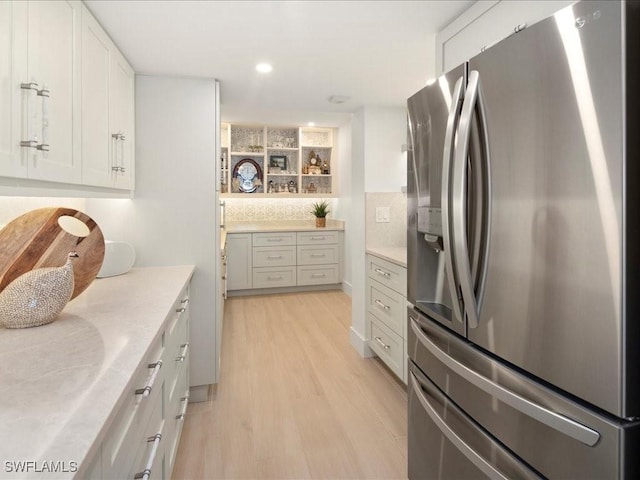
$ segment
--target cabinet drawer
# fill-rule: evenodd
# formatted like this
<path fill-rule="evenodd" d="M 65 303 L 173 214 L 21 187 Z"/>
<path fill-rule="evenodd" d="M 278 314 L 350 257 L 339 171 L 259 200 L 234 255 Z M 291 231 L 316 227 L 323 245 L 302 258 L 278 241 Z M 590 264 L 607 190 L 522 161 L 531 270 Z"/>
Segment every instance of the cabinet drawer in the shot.
<path fill-rule="evenodd" d="M 339 231 L 326 231 L 322 232 L 311 231 L 307 232 L 297 232 L 297 245 L 314 245 L 333 244 L 337 244 L 339 239 Z"/>
<path fill-rule="evenodd" d="M 296 246 L 273 246 L 271 247 L 254 247 L 252 260 L 253 262 L 253 267 L 285 266 L 296 264 Z"/>
<path fill-rule="evenodd" d="M 118 413 L 109 435 L 103 444 L 103 468 L 106 473 L 105 478 L 124 478 L 131 467 L 135 458 L 135 444 L 138 440 L 141 432 L 145 431 L 156 403 L 162 395 L 164 376 L 162 367 L 151 367 L 164 357 L 162 344 L 160 340 L 152 349 L 136 372 L 132 386 L 127 393 L 127 398 Z M 142 393 L 146 387 L 150 387 L 146 396 Z M 160 405 L 164 403 L 160 400 Z"/>
<path fill-rule="evenodd" d="M 406 297 L 406 268 L 400 266 L 393 263 L 372 255 L 367 255 L 367 267 L 368 277 L 373 279 L 388 287 Z"/>
<path fill-rule="evenodd" d="M 133 449 L 135 454 L 134 462 L 128 472 L 127 479 L 133 479 L 137 477 L 148 468 L 150 469 L 149 479 L 163 479 L 163 464 L 164 460 L 163 429 L 163 403 L 161 399 L 156 399 L 152 412 L 147 425 L 138 433 L 143 433 L 137 439 Z"/>
<path fill-rule="evenodd" d="M 165 449 L 167 472 L 171 473 L 174 463 L 184 422 L 184 418 L 187 411 L 189 390 L 187 384 L 186 375 L 182 375 L 179 381 L 178 393 L 175 399 L 169 406 L 169 410 L 166 417 L 164 426 L 167 440 L 165 445 Z M 165 478 L 172 478 L 168 474 Z"/>
<path fill-rule="evenodd" d="M 340 283 L 339 272 L 339 264 L 330 264 L 332 265 L 297 266 L 297 285 L 311 285 L 334 284 Z"/>
<path fill-rule="evenodd" d="M 375 315 L 378 319 L 383 321 L 389 328 L 397 334 L 402 337 L 403 333 L 403 327 L 406 309 L 405 306 L 405 299 L 402 295 L 372 279 L 368 279 L 366 297 L 368 311 Z"/>
<path fill-rule="evenodd" d="M 296 266 L 290 266 L 286 267 L 269 267 L 253 268 L 253 288 L 267 288 L 292 286 L 296 285 Z"/>
<path fill-rule="evenodd" d="M 339 263 L 339 249 L 338 245 L 330 245 L 320 246 L 311 245 L 307 246 L 297 246 L 297 261 L 298 265 L 315 265 Z"/>
<path fill-rule="evenodd" d="M 253 247 L 262 246 L 292 245 L 296 245 L 296 232 L 270 232 L 266 233 L 256 233 L 252 234 L 253 238 Z"/>
<path fill-rule="evenodd" d="M 370 312 L 367 312 L 367 316 L 370 326 L 371 338 L 368 343 L 370 347 L 401 380 L 404 376 L 404 364 L 405 360 L 403 340 L 396 334 L 388 328 Z"/>

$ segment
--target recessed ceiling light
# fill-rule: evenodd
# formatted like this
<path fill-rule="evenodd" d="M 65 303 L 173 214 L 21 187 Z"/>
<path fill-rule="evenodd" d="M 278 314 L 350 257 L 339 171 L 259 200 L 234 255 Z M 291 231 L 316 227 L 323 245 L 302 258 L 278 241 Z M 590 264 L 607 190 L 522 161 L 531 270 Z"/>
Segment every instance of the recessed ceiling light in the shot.
<path fill-rule="evenodd" d="M 260 63 L 255 66 L 256 70 L 261 73 L 267 73 L 271 72 L 273 68 L 272 65 L 271 65 L 267 63 Z"/>
<path fill-rule="evenodd" d="M 342 95 L 333 95 L 327 98 L 330 103 L 337 104 L 342 104 L 346 102 L 350 99 L 350 97 Z"/>
<path fill-rule="evenodd" d="M 307 126 L 308 125 L 310 127 L 316 126 L 315 125 L 315 123 L 313 122 L 308 122 Z"/>

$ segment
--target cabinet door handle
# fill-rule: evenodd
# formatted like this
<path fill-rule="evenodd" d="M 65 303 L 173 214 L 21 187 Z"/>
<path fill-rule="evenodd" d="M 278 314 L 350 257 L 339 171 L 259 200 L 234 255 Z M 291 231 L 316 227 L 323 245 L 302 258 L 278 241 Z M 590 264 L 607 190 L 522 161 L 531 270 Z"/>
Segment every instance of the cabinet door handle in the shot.
<path fill-rule="evenodd" d="M 386 278 L 390 278 L 391 276 L 391 274 L 381 269 L 377 268 L 376 267 L 375 272 L 383 276 Z"/>
<path fill-rule="evenodd" d="M 284 278 L 281 276 L 267 276 L 268 280 L 281 280 Z"/>
<path fill-rule="evenodd" d="M 390 350 L 390 346 L 386 344 L 382 341 L 381 337 L 377 336 L 376 335 L 375 340 L 386 350 Z"/>
<path fill-rule="evenodd" d="M 159 360 L 156 362 L 148 365 L 148 368 L 153 369 L 152 373 L 146 385 L 142 388 L 135 391 L 135 395 L 142 395 L 142 399 L 148 397 L 151 392 L 156 379 L 159 372 L 162 366 L 162 360 Z"/>
<path fill-rule="evenodd" d="M 33 137 L 35 138 L 32 140 L 25 141 L 21 141 L 20 144 L 21 147 L 36 148 L 38 147 L 37 138 Z"/>
<path fill-rule="evenodd" d="M 20 86 L 21 89 L 29 90 L 33 90 L 37 92 L 39 91 L 39 86 L 37 82 L 29 82 L 25 83 L 21 83 Z"/>
<path fill-rule="evenodd" d="M 188 305 L 190 303 L 190 299 L 188 298 L 181 300 L 180 303 L 186 305 Z"/>
<path fill-rule="evenodd" d="M 280 238 L 267 238 L 267 241 L 270 242 L 280 242 L 284 239 Z"/>
<path fill-rule="evenodd" d="M 382 308 L 386 310 L 390 310 L 390 306 L 389 306 L 385 304 L 381 301 L 377 299 L 373 302 Z"/>
<path fill-rule="evenodd" d="M 267 259 L 281 259 L 282 257 L 282 255 L 271 255 L 267 256 Z"/>
<path fill-rule="evenodd" d="M 188 404 L 189 392 L 187 391 L 183 397 L 182 396 L 180 400 L 183 404 L 183 406 L 180 413 L 174 417 L 177 420 L 183 420 L 185 417 Z"/>
<path fill-rule="evenodd" d="M 159 433 L 147 438 L 147 443 L 153 443 L 152 449 L 147 460 L 146 467 L 143 471 L 135 474 L 133 479 L 140 480 L 138 479 L 147 480 L 151 477 L 151 469 L 153 465 L 162 436 L 163 435 Z"/>
<path fill-rule="evenodd" d="M 315 237 L 311 237 L 311 240 L 323 240 L 326 238 L 323 236 L 317 237 L 313 236 Z"/>
<path fill-rule="evenodd" d="M 186 311 L 186 308 L 184 307 L 181 307 L 177 309 L 176 310 L 177 313 L 182 313 Z"/>
<path fill-rule="evenodd" d="M 327 255 L 323 253 L 313 253 L 309 256 L 314 257 L 324 257 Z"/>
<path fill-rule="evenodd" d="M 188 350 L 189 348 L 189 344 L 188 342 L 186 343 L 181 345 L 181 349 L 182 349 L 181 353 L 176 359 L 177 362 L 184 362 L 185 358 L 186 360 Z"/>
<path fill-rule="evenodd" d="M 314 273 L 310 276 L 313 278 L 321 278 L 326 277 L 326 274 L 322 273 Z"/>

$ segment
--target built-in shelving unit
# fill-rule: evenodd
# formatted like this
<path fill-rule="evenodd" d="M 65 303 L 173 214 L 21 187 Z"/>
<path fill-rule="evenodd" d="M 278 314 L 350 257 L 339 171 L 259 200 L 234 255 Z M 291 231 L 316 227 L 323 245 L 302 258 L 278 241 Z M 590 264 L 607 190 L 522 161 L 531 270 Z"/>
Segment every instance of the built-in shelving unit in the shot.
<path fill-rule="evenodd" d="M 226 124 L 221 125 L 221 194 L 228 197 L 261 196 L 314 196 L 329 197 L 336 196 L 336 182 L 337 162 L 335 157 L 334 144 L 335 133 L 333 128 Z"/>

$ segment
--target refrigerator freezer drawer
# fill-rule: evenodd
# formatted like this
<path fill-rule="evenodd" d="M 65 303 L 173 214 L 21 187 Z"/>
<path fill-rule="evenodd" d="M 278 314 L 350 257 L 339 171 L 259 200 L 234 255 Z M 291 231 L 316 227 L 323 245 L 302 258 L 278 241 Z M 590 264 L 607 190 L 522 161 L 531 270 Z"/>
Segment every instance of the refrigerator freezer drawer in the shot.
<path fill-rule="evenodd" d="M 638 473 L 638 456 L 627 453 L 639 448 L 637 442 L 639 423 L 626 422 L 597 412 L 553 390 L 482 352 L 471 344 L 450 333 L 431 320 L 411 309 L 409 313 L 408 348 L 411 359 L 449 398 L 488 432 L 544 476 L 550 478 L 579 478 L 583 479 L 632 478 Z"/>
<path fill-rule="evenodd" d="M 410 361 L 409 368 L 408 397 L 410 419 L 408 433 L 409 438 L 408 463 L 408 476 L 410 480 L 432 479 L 447 480 L 491 478 L 496 479 L 540 479 L 540 476 L 479 427 L 474 421 L 454 404 L 423 374 Z"/>

